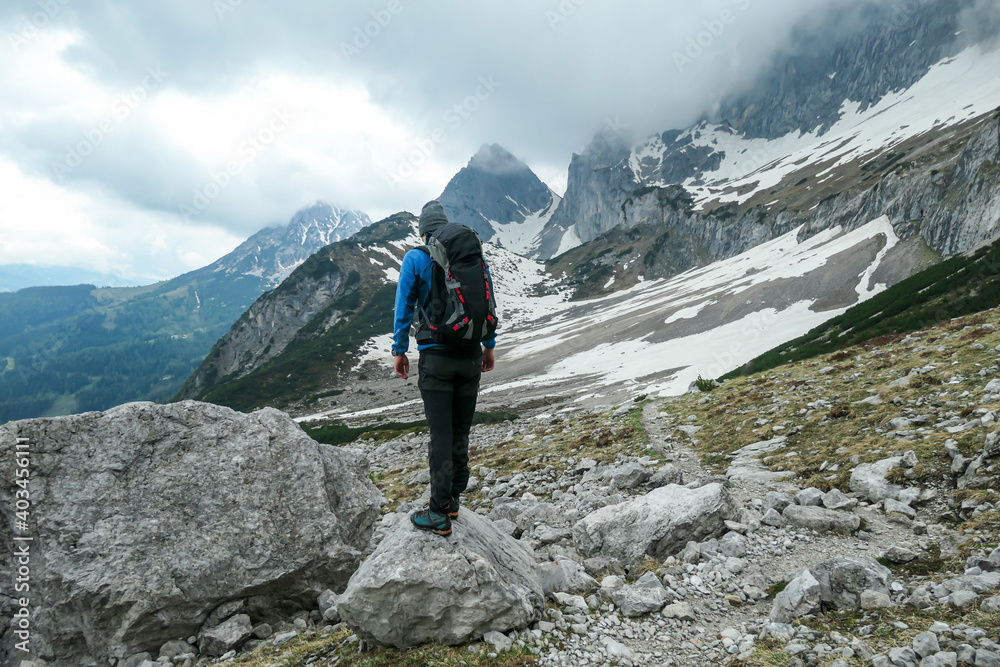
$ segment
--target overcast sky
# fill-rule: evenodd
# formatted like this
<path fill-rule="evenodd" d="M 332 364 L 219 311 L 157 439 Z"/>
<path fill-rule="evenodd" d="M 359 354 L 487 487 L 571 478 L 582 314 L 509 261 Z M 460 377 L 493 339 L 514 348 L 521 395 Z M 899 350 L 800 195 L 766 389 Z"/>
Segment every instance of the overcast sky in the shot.
<path fill-rule="evenodd" d="M 834 0 L 705 0 L 695 3 L 672 0 L 460 0 L 359 2 L 234 0 L 4 0 L 0 14 L 0 264 L 51 264 L 163 278 L 210 263 L 265 225 L 286 222 L 295 211 L 319 199 L 365 211 L 375 220 L 400 210 L 419 211 L 483 143 L 499 143 L 524 160 L 556 191 L 563 192 L 569 158 L 605 127 L 639 136 L 690 124 L 728 94 L 750 85 L 787 44 L 793 26 L 816 18 Z"/>

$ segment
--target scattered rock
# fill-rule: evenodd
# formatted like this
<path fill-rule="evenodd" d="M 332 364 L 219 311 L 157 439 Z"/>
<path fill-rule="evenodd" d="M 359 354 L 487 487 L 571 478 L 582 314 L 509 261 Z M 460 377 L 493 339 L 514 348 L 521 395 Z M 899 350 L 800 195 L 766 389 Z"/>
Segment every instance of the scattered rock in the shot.
<path fill-rule="evenodd" d="M 737 504 L 730 491 L 718 482 L 695 489 L 674 485 L 665 486 L 623 503 L 602 508 L 580 520 L 573 528 L 573 539 L 577 547 L 586 556 L 602 555 L 630 563 L 647 555 L 661 561 L 679 551 L 690 541 L 699 541 L 719 535 L 725 530 L 724 520 L 736 518 Z"/>
<path fill-rule="evenodd" d="M 578 594 L 589 592 L 599 587 L 598 582 L 588 574 L 580 564 L 568 559 L 558 561 L 543 563 L 538 566 L 538 574 L 544 594 L 559 592 Z"/>
<path fill-rule="evenodd" d="M 854 609 L 860 607 L 860 597 L 863 591 L 879 592 L 888 595 L 891 591 L 892 574 L 889 569 L 870 558 L 842 558 L 822 562 L 810 568 L 820 584 L 822 601 L 825 607 L 833 609 Z"/>
<path fill-rule="evenodd" d="M 207 656 L 220 656 L 229 651 L 240 647 L 252 635 L 252 627 L 249 616 L 245 614 L 239 614 L 232 617 L 220 625 L 203 631 L 200 637 L 198 646 L 201 653 Z"/>
<path fill-rule="evenodd" d="M 822 507 L 810 506 L 789 505 L 781 514 L 789 523 L 798 527 L 811 529 L 820 532 L 833 532 L 849 534 L 857 530 L 860 526 L 860 517 L 852 513 L 830 510 Z"/>
<path fill-rule="evenodd" d="M 696 620 L 694 607 L 689 602 L 679 602 L 667 605 L 661 610 L 661 615 L 667 618 L 675 619 L 692 622 Z"/>
<path fill-rule="evenodd" d="M 825 508 L 832 510 L 841 510 L 850 509 L 857 506 L 858 500 L 849 496 L 835 488 L 823 495 L 822 503 Z"/>
<path fill-rule="evenodd" d="M 666 591 L 657 577 L 653 572 L 647 572 L 632 585 L 623 585 L 612 592 L 611 596 L 612 600 L 625 617 L 639 616 L 647 613 L 659 611 L 666 605 L 668 598 Z"/>
<path fill-rule="evenodd" d="M 819 582 L 807 568 L 796 577 L 781 591 L 775 596 L 774 603 L 769 617 L 772 623 L 788 623 L 794 619 L 805 615 L 818 613 L 821 608 L 821 588 Z"/>
<path fill-rule="evenodd" d="M 499 631 L 490 631 L 485 633 L 482 638 L 485 642 L 493 646 L 497 652 L 503 652 L 509 650 L 513 647 L 513 640 Z"/>

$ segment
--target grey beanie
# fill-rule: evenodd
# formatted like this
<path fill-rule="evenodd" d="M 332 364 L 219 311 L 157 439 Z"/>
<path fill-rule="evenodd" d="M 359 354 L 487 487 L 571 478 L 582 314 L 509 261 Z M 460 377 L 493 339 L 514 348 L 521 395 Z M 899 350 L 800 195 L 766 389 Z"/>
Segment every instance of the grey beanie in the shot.
<path fill-rule="evenodd" d="M 448 224 L 449 222 L 441 203 L 435 199 L 425 204 L 422 210 L 419 220 L 419 234 L 422 238 L 426 233 L 431 233 Z"/>

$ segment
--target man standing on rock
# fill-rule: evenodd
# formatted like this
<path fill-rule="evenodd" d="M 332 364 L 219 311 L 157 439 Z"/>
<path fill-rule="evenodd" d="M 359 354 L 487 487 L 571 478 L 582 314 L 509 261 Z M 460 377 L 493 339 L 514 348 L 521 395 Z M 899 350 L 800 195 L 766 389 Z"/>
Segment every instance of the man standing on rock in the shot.
<path fill-rule="evenodd" d="M 417 310 L 418 383 L 430 432 L 429 459 L 431 494 L 427 507 L 411 514 L 410 519 L 416 528 L 444 535 L 452 533 L 451 520 L 459 515 L 459 495 L 465 491 L 469 479 L 468 444 L 482 373 L 493 370 L 496 321 L 492 282 L 478 237 L 466 226 L 449 223 L 441 204 L 434 199 L 424 206 L 420 215 L 418 232 L 425 245 L 407 252 L 402 260 L 395 301 L 393 353 L 396 375 L 408 379 L 409 361 L 406 355 L 409 345 L 409 331 Z"/>

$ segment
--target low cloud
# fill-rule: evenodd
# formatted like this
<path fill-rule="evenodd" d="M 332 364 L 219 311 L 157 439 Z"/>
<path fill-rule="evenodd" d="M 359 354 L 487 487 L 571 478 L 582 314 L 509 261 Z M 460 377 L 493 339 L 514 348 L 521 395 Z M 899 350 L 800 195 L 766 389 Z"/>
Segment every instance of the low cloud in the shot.
<path fill-rule="evenodd" d="M 243 237 L 264 225 L 287 219 L 296 208 L 321 198 L 381 216 L 402 209 L 414 210 L 441 191 L 448 180 L 482 144 L 498 143 L 554 180 L 595 134 L 612 125 L 626 139 L 687 125 L 746 88 L 792 43 L 795 26 L 817 24 L 835 0 L 709 0 L 703 3 L 578 0 L 418 3 L 408 0 L 343 3 L 295 0 L 279 4 L 229 0 L 123 4 L 115 0 L 15 0 L 0 7 L 0 31 L 14 67 L 0 74 L 0 155 L 68 190 L 116 200 L 116 205 L 182 220 L 184 207 L 195 208 L 195 220 Z M 240 142 L 262 131 L 275 109 L 288 108 L 297 117 L 223 186 L 215 178 L 240 156 Z M 81 147 L 90 154 L 60 173 L 54 165 L 76 161 L 71 152 Z M 200 193 L 209 203 L 200 209 L 192 205 Z M 483 96 L 483 80 L 496 84 Z"/>

